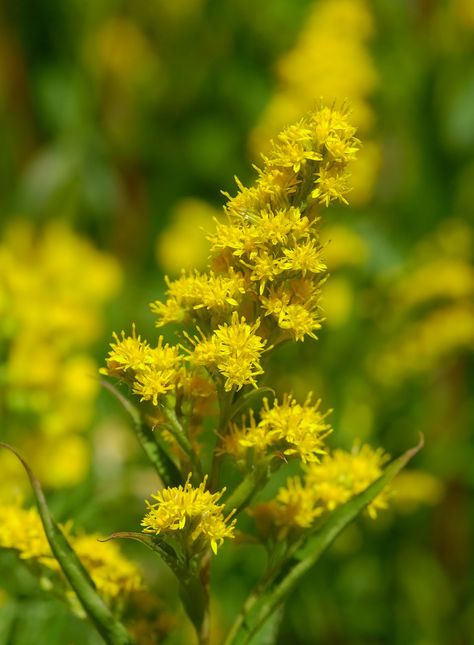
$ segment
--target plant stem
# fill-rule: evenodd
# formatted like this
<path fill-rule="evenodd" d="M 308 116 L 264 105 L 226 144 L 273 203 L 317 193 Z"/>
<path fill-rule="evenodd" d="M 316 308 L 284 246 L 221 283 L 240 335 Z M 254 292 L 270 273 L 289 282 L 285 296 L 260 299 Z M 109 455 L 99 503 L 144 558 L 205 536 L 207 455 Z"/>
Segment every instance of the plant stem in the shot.
<path fill-rule="evenodd" d="M 194 470 L 200 480 L 203 476 L 201 463 L 196 453 L 193 448 L 185 431 L 174 410 L 166 407 L 162 410 L 170 424 L 170 430 L 174 438 L 185 453 L 189 459 Z"/>

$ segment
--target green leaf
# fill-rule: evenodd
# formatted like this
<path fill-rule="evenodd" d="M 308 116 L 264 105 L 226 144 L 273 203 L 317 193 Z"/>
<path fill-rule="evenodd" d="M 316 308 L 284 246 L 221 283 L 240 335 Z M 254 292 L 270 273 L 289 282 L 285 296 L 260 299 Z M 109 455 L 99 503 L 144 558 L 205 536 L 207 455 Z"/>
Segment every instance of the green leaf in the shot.
<path fill-rule="evenodd" d="M 148 425 L 144 423 L 138 410 L 127 398 L 122 395 L 120 391 L 107 381 L 101 381 L 102 386 L 112 393 L 132 419 L 137 438 L 149 460 L 157 472 L 165 487 L 176 486 L 183 483 L 182 477 L 176 465 L 165 451 L 159 444 L 152 430 Z"/>
<path fill-rule="evenodd" d="M 364 491 L 336 509 L 321 527 L 296 554 L 293 560 L 286 569 L 284 575 L 268 590 L 262 593 L 257 590 L 250 595 L 246 603 L 246 608 L 238 617 L 232 628 L 226 641 L 226 645 L 243 645 L 250 642 L 252 638 L 270 617 L 278 609 L 297 583 L 316 563 L 322 554 L 340 533 L 393 479 L 408 462 L 423 446 L 423 436 L 418 445 L 390 463 L 384 471 L 381 477 L 372 484 Z"/>
<path fill-rule="evenodd" d="M 179 577 L 181 573 L 176 555 L 171 547 L 163 541 L 160 541 L 148 535 L 137 532 L 115 532 L 109 536 L 98 541 L 105 542 L 114 539 L 129 539 L 137 541 L 143 544 L 148 548 L 158 554 L 174 573 Z"/>
<path fill-rule="evenodd" d="M 23 466 L 29 478 L 36 500 L 39 513 L 49 545 L 66 578 L 76 594 L 85 612 L 106 642 L 111 645 L 131 645 L 133 642 L 125 627 L 115 617 L 96 590 L 95 585 L 62 531 L 51 515 L 40 483 L 27 463 L 15 449 L 6 443 L 0 442 L 0 447 L 6 448 L 16 456 Z"/>

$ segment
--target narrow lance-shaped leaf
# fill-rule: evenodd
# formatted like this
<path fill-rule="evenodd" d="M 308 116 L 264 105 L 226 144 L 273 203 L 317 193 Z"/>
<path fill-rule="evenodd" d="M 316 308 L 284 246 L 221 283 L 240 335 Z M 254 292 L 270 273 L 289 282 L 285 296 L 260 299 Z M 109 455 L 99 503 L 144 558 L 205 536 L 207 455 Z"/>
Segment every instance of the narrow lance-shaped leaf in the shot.
<path fill-rule="evenodd" d="M 133 641 L 124 626 L 116 618 L 96 590 L 95 585 L 62 531 L 51 515 L 40 483 L 27 463 L 15 449 L 6 443 L 0 442 L 0 447 L 6 448 L 16 456 L 23 466 L 29 478 L 36 500 L 40 517 L 44 528 L 45 533 L 53 554 L 58 562 L 66 578 L 76 594 L 85 612 L 106 642 L 111 645 L 131 645 Z"/>
<path fill-rule="evenodd" d="M 165 486 L 176 486 L 183 483 L 181 475 L 178 469 L 173 461 L 158 443 L 150 427 L 143 423 L 140 413 L 134 405 L 125 397 L 110 383 L 102 380 L 101 383 L 115 397 L 132 419 L 136 435 L 145 453 Z"/>
<path fill-rule="evenodd" d="M 416 453 L 423 447 L 423 436 L 418 445 L 390 463 L 379 478 L 364 491 L 333 511 L 326 521 L 315 535 L 311 537 L 302 549 L 296 553 L 295 557 L 283 576 L 272 588 L 261 594 L 253 592 L 246 603 L 247 610 L 241 613 L 234 624 L 226 641 L 226 645 L 242 645 L 249 643 L 251 639 L 286 598 L 302 576 L 312 568 L 322 554 L 340 533 L 393 479 Z"/>

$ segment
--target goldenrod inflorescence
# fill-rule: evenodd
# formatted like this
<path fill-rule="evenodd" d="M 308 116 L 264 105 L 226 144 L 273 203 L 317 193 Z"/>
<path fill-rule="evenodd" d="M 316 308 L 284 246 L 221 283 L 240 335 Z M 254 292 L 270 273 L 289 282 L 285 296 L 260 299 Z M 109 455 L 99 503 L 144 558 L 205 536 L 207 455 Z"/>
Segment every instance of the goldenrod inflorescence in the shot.
<path fill-rule="evenodd" d="M 142 588 L 142 580 L 138 567 L 123 556 L 116 544 L 109 542 L 99 542 L 101 536 L 96 534 L 78 534 L 73 532 L 70 524 L 63 527 L 68 540 L 91 577 L 97 588 L 110 603 L 117 601 L 123 603 L 127 595 Z M 25 508 L 18 504 L 1 504 L 0 509 L 0 548 L 12 549 L 18 553 L 20 558 L 31 564 L 45 568 L 43 575 L 47 575 L 47 570 L 54 572 L 52 581 L 58 592 L 60 587 L 64 589 L 67 596 L 70 592 L 62 576 L 59 564 L 53 555 L 36 508 Z"/>
<path fill-rule="evenodd" d="M 194 469 L 197 457 L 178 434 L 200 425 L 210 406 L 195 407 L 198 400 L 218 398 L 221 416 L 215 460 L 229 454 L 244 475 L 248 467 L 263 476 L 267 468 L 274 470 L 288 459 L 297 459 L 305 469 L 304 479 L 292 478 L 269 506 L 277 526 L 308 528 L 316 517 L 359 493 L 380 475 L 384 458 L 366 446 L 359 452 L 329 454 L 324 442 L 331 430 L 319 402 L 308 399 L 301 405 L 290 394 L 270 402 L 266 397 L 257 418 L 251 409 L 240 425 L 232 419 L 229 406 L 243 393 L 257 387 L 264 372 L 264 356 L 273 348 L 288 340 L 301 341 L 314 335 L 321 325 L 320 288 L 327 275 L 318 226 L 318 210 L 336 200 L 347 204 L 348 183 L 347 165 L 358 151 L 358 141 L 345 109 L 322 107 L 280 133 L 265 156 L 254 185 L 247 188 L 237 179 L 238 194 L 227 197 L 224 220 L 216 222 L 215 232 L 210 235 L 210 264 L 208 272 L 184 272 L 175 280 L 166 279 L 166 300 L 151 303 L 158 328 L 172 322 L 187 326 L 178 345 L 168 345 L 160 335 L 155 347 L 135 333 L 115 335 L 104 373 L 120 378 L 139 399 L 155 429 L 169 445 L 176 443 L 173 455 L 182 471 Z M 142 523 L 144 532 L 161 537 L 177 532 L 191 555 L 210 545 L 214 553 L 225 538 L 233 537 L 235 521 L 223 516 L 223 506 L 216 504 L 224 492 L 210 492 L 207 476 L 194 487 L 190 474 L 185 483 L 158 491 Z M 382 497 L 371 505 L 371 514 L 384 503 Z"/>
<path fill-rule="evenodd" d="M 128 387 L 138 406 L 133 412 L 138 437 L 164 484 L 146 503 L 147 509 L 140 526 L 145 535 L 129 534 L 157 551 L 176 575 L 183 604 L 202 641 L 207 643 L 206 620 L 209 605 L 208 570 L 210 552 L 216 553 L 226 539 L 235 538 L 238 515 L 244 510 L 255 519 L 256 530 L 247 538 L 261 542 L 268 554 L 268 568 L 261 584 L 270 585 L 292 560 L 293 554 L 317 528 L 318 517 L 325 522 L 334 509 L 370 487 L 382 474 L 387 455 L 366 445 L 351 451 L 330 451 L 325 442 L 332 430 L 321 402 L 310 394 L 302 404 L 291 394 L 278 395 L 263 384 L 272 351 L 287 341 L 299 342 L 315 337 L 321 325 L 320 292 L 328 274 L 319 229 L 320 211 L 335 201 L 347 205 L 349 165 L 360 147 L 346 109 L 323 106 L 287 128 L 273 140 L 253 185 L 247 188 L 237 179 L 237 194 L 227 196 L 223 218 L 215 220 L 215 231 L 209 235 L 210 257 L 207 271 L 185 271 L 176 279 L 166 278 L 166 298 L 150 303 L 159 329 L 172 322 L 180 327 L 178 343 L 170 344 L 161 335 L 153 345 L 136 333 L 115 335 L 102 373 L 114 377 Z M 301 474 L 290 477 L 274 498 L 262 503 L 258 499 L 275 472 L 291 461 Z M 387 506 L 387 488 L 377 495 L 367 498 L 370 517 Z M 223 481 L 235 483 L 226 490 Z"/>

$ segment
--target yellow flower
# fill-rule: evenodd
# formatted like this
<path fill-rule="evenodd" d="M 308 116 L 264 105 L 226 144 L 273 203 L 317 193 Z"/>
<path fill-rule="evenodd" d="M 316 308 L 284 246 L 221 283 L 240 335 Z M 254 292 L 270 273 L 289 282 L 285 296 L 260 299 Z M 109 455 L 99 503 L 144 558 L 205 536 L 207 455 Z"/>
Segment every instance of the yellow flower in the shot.
<path fill-rule="evenodd" d="M 325 206 L 329 206 L 329 203 L 334 200 L 339 200 L 345 204 L 349 204 L 345 196 L 350 189 L 348 182 L 348 176 L 346 172 L 341 172 L 336 168 L 326 167 L 328 168 L 321 168 L 319 172 L 316 176 L 316 187 L 312 192 L 312 197 L 316 199 Z"/>
<path fill-rule="evenodd" d="M 118 291 L 121 279 L 120 268 L 114 258 L 95 249 L 88 240 L 78 235 L 63 222 L 51 221 L 39 227 L 25 221 L 17 221 L 4 229 L 0 247 L 0 343 L 2 350 L 0 369 L 5 394 L 2 399 L 15 443 L 51 487 L 71 486 L 81 480 L 90 465 L 89 451 L 84 448 L 85 440 L 77 434 L 90 427 L 93 416 L 94 404 L 99 388 L 96 361 L 87 353 L 101 333 L 104 306 Z M 65 468 L 64 452 L 74 454 L 73 466 Z M 0 471 L 0 488 L 5 486 L 4 473 Z M 53 443 L 59 447 L 59 451 L 50 449 Z M 67 446 L 73 450 L 63 450 Z"/>
<path fill-rule="evenodd" d="M 231 440 L 227 441 L 226 448 L 231 451 L 237 449 L 237 445 L 253 449 L 260 453 L 265 453 L 269 447 L 275 453 L 281 452 L 283 456 L 298 456 L 304 463 L 318 461 L 321 455 L 325 454 L 324 440 L 331 431 L 331 427 L 325 421 L 327 414 L 323 414 L 319 409 L 320 401 L 311 405 L 311 394 L 303 405 L 298 404 L 291 396 L 285 395 L 281 404 L 276 401 L 271 408 L 268 400 L 264 398 L 264 406 L 260 413 L 260 420 L 257 424 L 251 411 L 249 418 L 249 424 L 239 429 L 236 425 L 232 425 Z"/>
<path fill-rule="evenodd" d="M 159 337 L 157 346 L 153 348 L 146 342 L 137 337 L 133 325 L 133 332 L 131 337 L 126 337 L 123 331 L 121 340 L 114 334 L 117 343 L 111 345 L 112 349 L 107 359 L 107 368 L 100 371 L 106 374 L 123 378 L 127 376 L 131 377 L 132 388 L 133 392 L 141 397 L 141 401 L 152 401 L 153 405 L 158 405 L 158 398 L 176 387 L 178 382 L 181 369 L 181 358 L 178 347 L 173 347 L 167 344 L 163 344 L 163 336 Z"/>
<path fill-rule="evenodd" d="M 321 508 L 317 506 L 317 501 L 313 492 L 305 486 L 299 477 L 288 478 L 285 486 L 280 488 L 276 497 L 276 505 L 275 522 L 286 531 L 291 528 L 306 529 L 310 528 L 316 517 L 320 516 L 323 512 Z"/>
<path fill-rule="evenodd" d="M 121 554 L 117 545 L 110 542 L 99 542 L 101 535 L 74 535 L 70 524 L 62 527 L 71 545 L 103 596 L 106 600 L 119 599 L 123 600 L 124 596 L 142 587 L 141 578 L 138 568 Z M 0 548 L 15 550 L 21 559 L 34 561 L 61 575 L 60 567 L 53 555 L 45 534 L 40 517 L 36 508 L 25 509 L 18 504 L 1 504 L 0 509 Z"/>
<path fill-rule="evenodd" d="M 372 449 L 369 445 L 365 444 L 360 447 L 355 446 L 351 452 L 336 450 L 331 454 L 324 457 L 320 463 L 313 463 L 306 466 L 305 479 L 306 486 L 312 489 L 322 505 L 329 511 L 346 502 L 352 497 L 362 492 L 382 475 L 384 464 L 389 460 L 389 456 L 381 449 Z M 390 490 L 386 487 L 368 506 L 368 512 L 371 518 L 375 518 L 378 510 L 386 508 Z"/>
<path fill-rule="evenodd" d="M 224 323 L 217 328 L 210 338 L 196 339 L 192 340 L 188 337 L 194 345 L 194 349 L 190 356 L 190 360 L 192 364 L 209 368 L 216 368 L 226 378 L 224 386 L 227 392 L 234 388 L 239 389 L 248 383 L 256 386 L 256 377 L 263 373 L 259 360 L 267 342 L 255 333 L 261 323 L 258 319 L 253 325 L 249 325 L 243 316 L 239 321 L 238 313 L 234 311 L 230 324 Z"/>
<path fill-rule="evenodd" d="M 150 347 L 146 341 L 142 341 L 140 336 L 136 336 L 135 324 L 132 324 L 132 336 L 126 336 L 124 331 L 121 332 L 121 339 L 115 332 L 113 335 L 115 342 L 111 344 L 111 350 L 106 360 L 107 367 L 104 371 L 107 375 L 116 376 L 121 376 L 129 370 L 133 372 L 137 372 L 144 369 L 150 361 Z"/>
<path fill-rule="evenodd" d="M 157 369 L 153 367 L 148 367 L 138 373 L 133 384 L 133 392 L 141 397 L 140 401 L 150 401 L 157 407 L 159 397 L 160 397 L 176 387 L 177 374 L 174 369 Z"/>
<path fill-rule="evenodd" d="M 317 152 L 327 155 L 334 163 L 352 163 L 354 148 L 341 134 L 337 121 L 330 114 L 334 101 L 349 101 L 354 122 L 364 135 L 364 147 L 354 168 L 352 201 L 362 204 L 366 203 L 371 196 L 378 172 L 380 155 L 378 144 L 367 139 L 375 117 L 369 99 L 378 81 L 375 66 L 368 48 L 368 41 L 374 32 L 372 12 L 367 0 L 320 0 L 314 3 L 294 48 L 281 58 L 276 67 L 276 90 L 251 137 L 251 147 L 255 153 L 266 149 L 267 143 L 283 127 L 297 118 L 302 113 L 313 107 L 315 96 L 320 98 L 326 105 L 313 132 L 318 144 Z M 304 159 L 305 133 L 310 128 L 305 124 L 291 131 Z M 296 162 L 291 170 L 297 167 L 298 159 L 296 154 Z"/>
<path fill-rule="evenodd" d="M 311 528 L 316 518 L 322 514 L 323 510 L 312 490 L 304 485 L 300 477 L 292 477 L 287 480 L 286 485 L 279 489 L 276 498 L 268 502 L 258 504 L 249 510 L 249 514 L 255 518 L 259 535 L 264 539 L 271 533 L 276 533 L 277 540 L 283 539 L 294 533 L 298 536 L 301 532 Z"/>
<path fill-rule="evenodd" d="M 34 559 L 50 569 L 55 571 L 59 570 L 59 566 L 53 556 L 48 542 L 46 538 L 42 524 L 36 508 L 25 509 L 17 504 L 0 504 L 0 548 L 16 550 L 20 558 L 25 560 Z"/>
<path fill-rule="evenodd" d="M 285 260 L 283 265 L 285 269 L 292 271 L 298 271 L 305 277 L 306 272 L 315 273 L 319 273 L 326 270 L 326 266 L 321 259 L 321 247 L 313 240 L 309 240 L 290 249 L 284 249 Z"/>
<path fill-rule="evenodd" d="M 98 541 L 103 537 L 98 534 L 83 535 L 70 537 L 71 545 L 86 569 L 89 573 L 99 592 L 106 599 L 111 600 L 115 599 L 123 601 L 123 597 L 142 588 L 141 576 L 137 566 L 128 560 L 121 554 L 117 544 L 110 541 L 104 542 Z"/>
<path fill-rule="evenodd" d="M 183 312 L 195 312 L 201 309 L 212 311 L 217 310 L 227 311 L 238 306 L 240 300 L 245 292 L 243 278 L 231 269 L 227 275 L 216 275 L 212 272 L 201 275 L 197 272 L 190 275 L 183 274 L 180 278 L 174 281 L 167 280 L 168 287 L 167 291 L 168 299 L 164 304 L 158 301 L 150 304 L 152 311 L 158 315 L 157 326 L 161 326 L 172 319 L 174 308 L 176 321 L 182 320 Z"/>
<path fill-rule="evenodd" d="M 206 489 L 207 478 L 195 489 L 190 482 L 190 474 L 184 486 L 165 488 L 153 495 L 154 503 L 146 502 L 148 511 L 142 521 L 143 532 L 158 535 L 178 531 L 183 535 L 191 550 L 196 548 L 199 552 L 209 545 L 215 554 L 225 538 L 234 538 L 234 532 L 235 520 L 229 522 L 231 516 L 224 517 L 223 512 L 224 505 L 217 504 L 225 491 L 212 493 Z"/>

